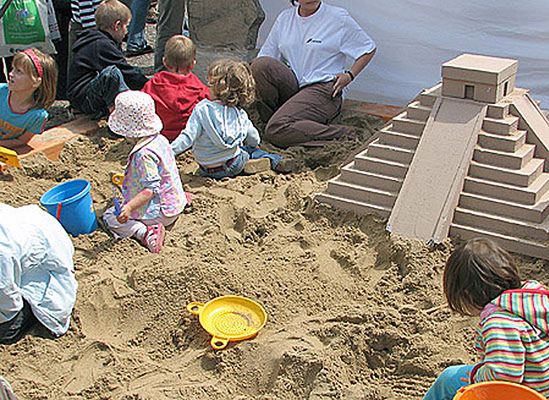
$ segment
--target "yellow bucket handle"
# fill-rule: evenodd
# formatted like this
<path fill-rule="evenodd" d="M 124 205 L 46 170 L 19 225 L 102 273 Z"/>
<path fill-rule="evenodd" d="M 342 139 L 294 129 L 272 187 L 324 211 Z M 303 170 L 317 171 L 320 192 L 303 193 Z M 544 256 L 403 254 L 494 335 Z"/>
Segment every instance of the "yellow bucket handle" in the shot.
<path fill-rule="evenodd" d="M 124 175 L 119 173 L 115 173 L 111 175 L 111 182 L 116 185 L 118 186 L 122 186 L 124 179 Z"/>
<path fill-rule="evenodd" d="M 213 349 L 218 350 L 224 349 L 224 348 L 228 345 L 229 341 L 227 338 L 222 338 L 213 336 L 210 343 Z"/>
<path fill-rule="evenodd" d="M 204 307 L 204 303 L 196 302 L 192 302 L 188 304 L 186 308 L 191 314 L 198 315 L 202 312 L 202 310 Z"/>

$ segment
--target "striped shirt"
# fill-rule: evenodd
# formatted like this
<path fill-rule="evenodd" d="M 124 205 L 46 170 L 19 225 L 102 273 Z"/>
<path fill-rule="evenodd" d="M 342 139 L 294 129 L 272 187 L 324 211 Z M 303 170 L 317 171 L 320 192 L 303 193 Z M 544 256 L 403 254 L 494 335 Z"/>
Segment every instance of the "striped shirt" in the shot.
<path fill-rule="evenodd" d="M 97 8 L 101 2 L 101 0 L 71 0 L 72 18 L 73 21 L 81 24 L 83 29 L 95 28 L 95 12 Z"/>
<path fill-rule="evenodd" d="M 479 328 L 479 334 L 475 347 L 484 354 L 483 362 L 474 370 L 473 382 L 500 380 L 508 381 L 523 384 L 541 393 L 549 399 L 549 293 L 536 281 L 527 281 L 521 289 L 506 291 L 490 303 L 483 311 Z"/>

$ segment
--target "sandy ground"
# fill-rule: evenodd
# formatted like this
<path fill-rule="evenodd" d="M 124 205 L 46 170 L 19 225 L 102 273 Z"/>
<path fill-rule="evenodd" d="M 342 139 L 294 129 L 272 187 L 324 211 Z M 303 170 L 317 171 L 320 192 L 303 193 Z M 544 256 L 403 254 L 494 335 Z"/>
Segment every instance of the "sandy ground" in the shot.
<path fill-rule="evenodd" d="M 450 240 L 433 250 L 422 244 L 389 237 L 382 221 L 372 216 L 362 217 L 334 210 L 314 202 L 314 194 L 321 191 L 357 143 L 339 143 L 314 151 L 296 148 L 288 152 L 300 161 L 301 171 L 288 175 L 266 173 L 215 182 L 191 174 L 195 167 L 189 154 L 178 161 L 185 188 L 194 194 L 193 212 L 183 215 L 168 234 L 165 249 L 155 256 L 130 239 L 116 242 L 103 231 L 75 238 L 75 260 L 79 290 L 70 330 L 66 336 L 53 341 L 37 329 L 13 346 L 0 346 L 0 373 L 10 380 L 21 399 L 159 400 L 168 399 L 312 399 L 419 399 L 445 365 L 474 361 L 472 342 L 475 319 L 458 317 L 445 309 L 441 291 L 441 274 L 444 262 L 454 245 Z M 92 136 L 79 138 L 67 144 L 59 162 L 49 162 L 39 155 L 29 161 L 24 170 L 11 170 L 0 182 L 0 201 L 13 205 L 37 203 L 40 195 L 63 180 L 83 177 L 92 183 L 92 194 L 98 215 L 112 203 L 108 172 L 122 169 L 129 148 L 123 140 L 108 139 L 102 131 Z M 268 314 L 268 323 L 255 339 L 231 344 L 223 351 L 213 351 L 209 344 L 210 337 L 184 308 L 191 300 L 204 302 L 226 293 L 247 296 L 262 303 Z M 549 263 L 531 259 L 520 259 L 521 268 L 526 275 L 547 282 Z M 379 121 L 346 114 L 342 121 L 361 126 L 364 141 L 380 126 Z"/>

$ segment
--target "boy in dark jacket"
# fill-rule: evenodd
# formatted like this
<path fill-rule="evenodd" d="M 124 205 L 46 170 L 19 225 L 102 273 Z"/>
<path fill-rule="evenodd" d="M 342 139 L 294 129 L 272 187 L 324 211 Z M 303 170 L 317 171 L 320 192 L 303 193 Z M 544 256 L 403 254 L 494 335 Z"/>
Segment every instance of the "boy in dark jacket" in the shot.
<path fill-rule="evenodd" d="M 68 97 L 73 107 L 86 114 L 90 114 L 98 118 L 108 115 L 113 106 L 116 95 L 129 89 L 140 90 L 148 79 L 140 69 L 132 66 L 126 61 L 120 46 L 127 32 L 127 28 L 131 18 L 131 12 L 124 4 L 117 0 L 104 0 L 97 9 L 95 15 L 97 29 L 89 29 L 82 32 L 77 38 L 72 49 L 73 53 L 73 59 L 69 70 L 68 89 Z"/>

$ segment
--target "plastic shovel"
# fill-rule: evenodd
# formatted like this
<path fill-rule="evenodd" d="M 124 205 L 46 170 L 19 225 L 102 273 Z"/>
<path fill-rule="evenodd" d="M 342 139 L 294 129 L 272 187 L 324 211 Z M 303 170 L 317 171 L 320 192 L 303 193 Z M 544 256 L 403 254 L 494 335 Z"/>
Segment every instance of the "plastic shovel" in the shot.
<path fill-rule="evenodd" d="M 0 146 L 0 163 L 3 163 L 9 166 L 20 168 L 21 168 L 21 164 L 17 154 L 15 151 Z"/>

